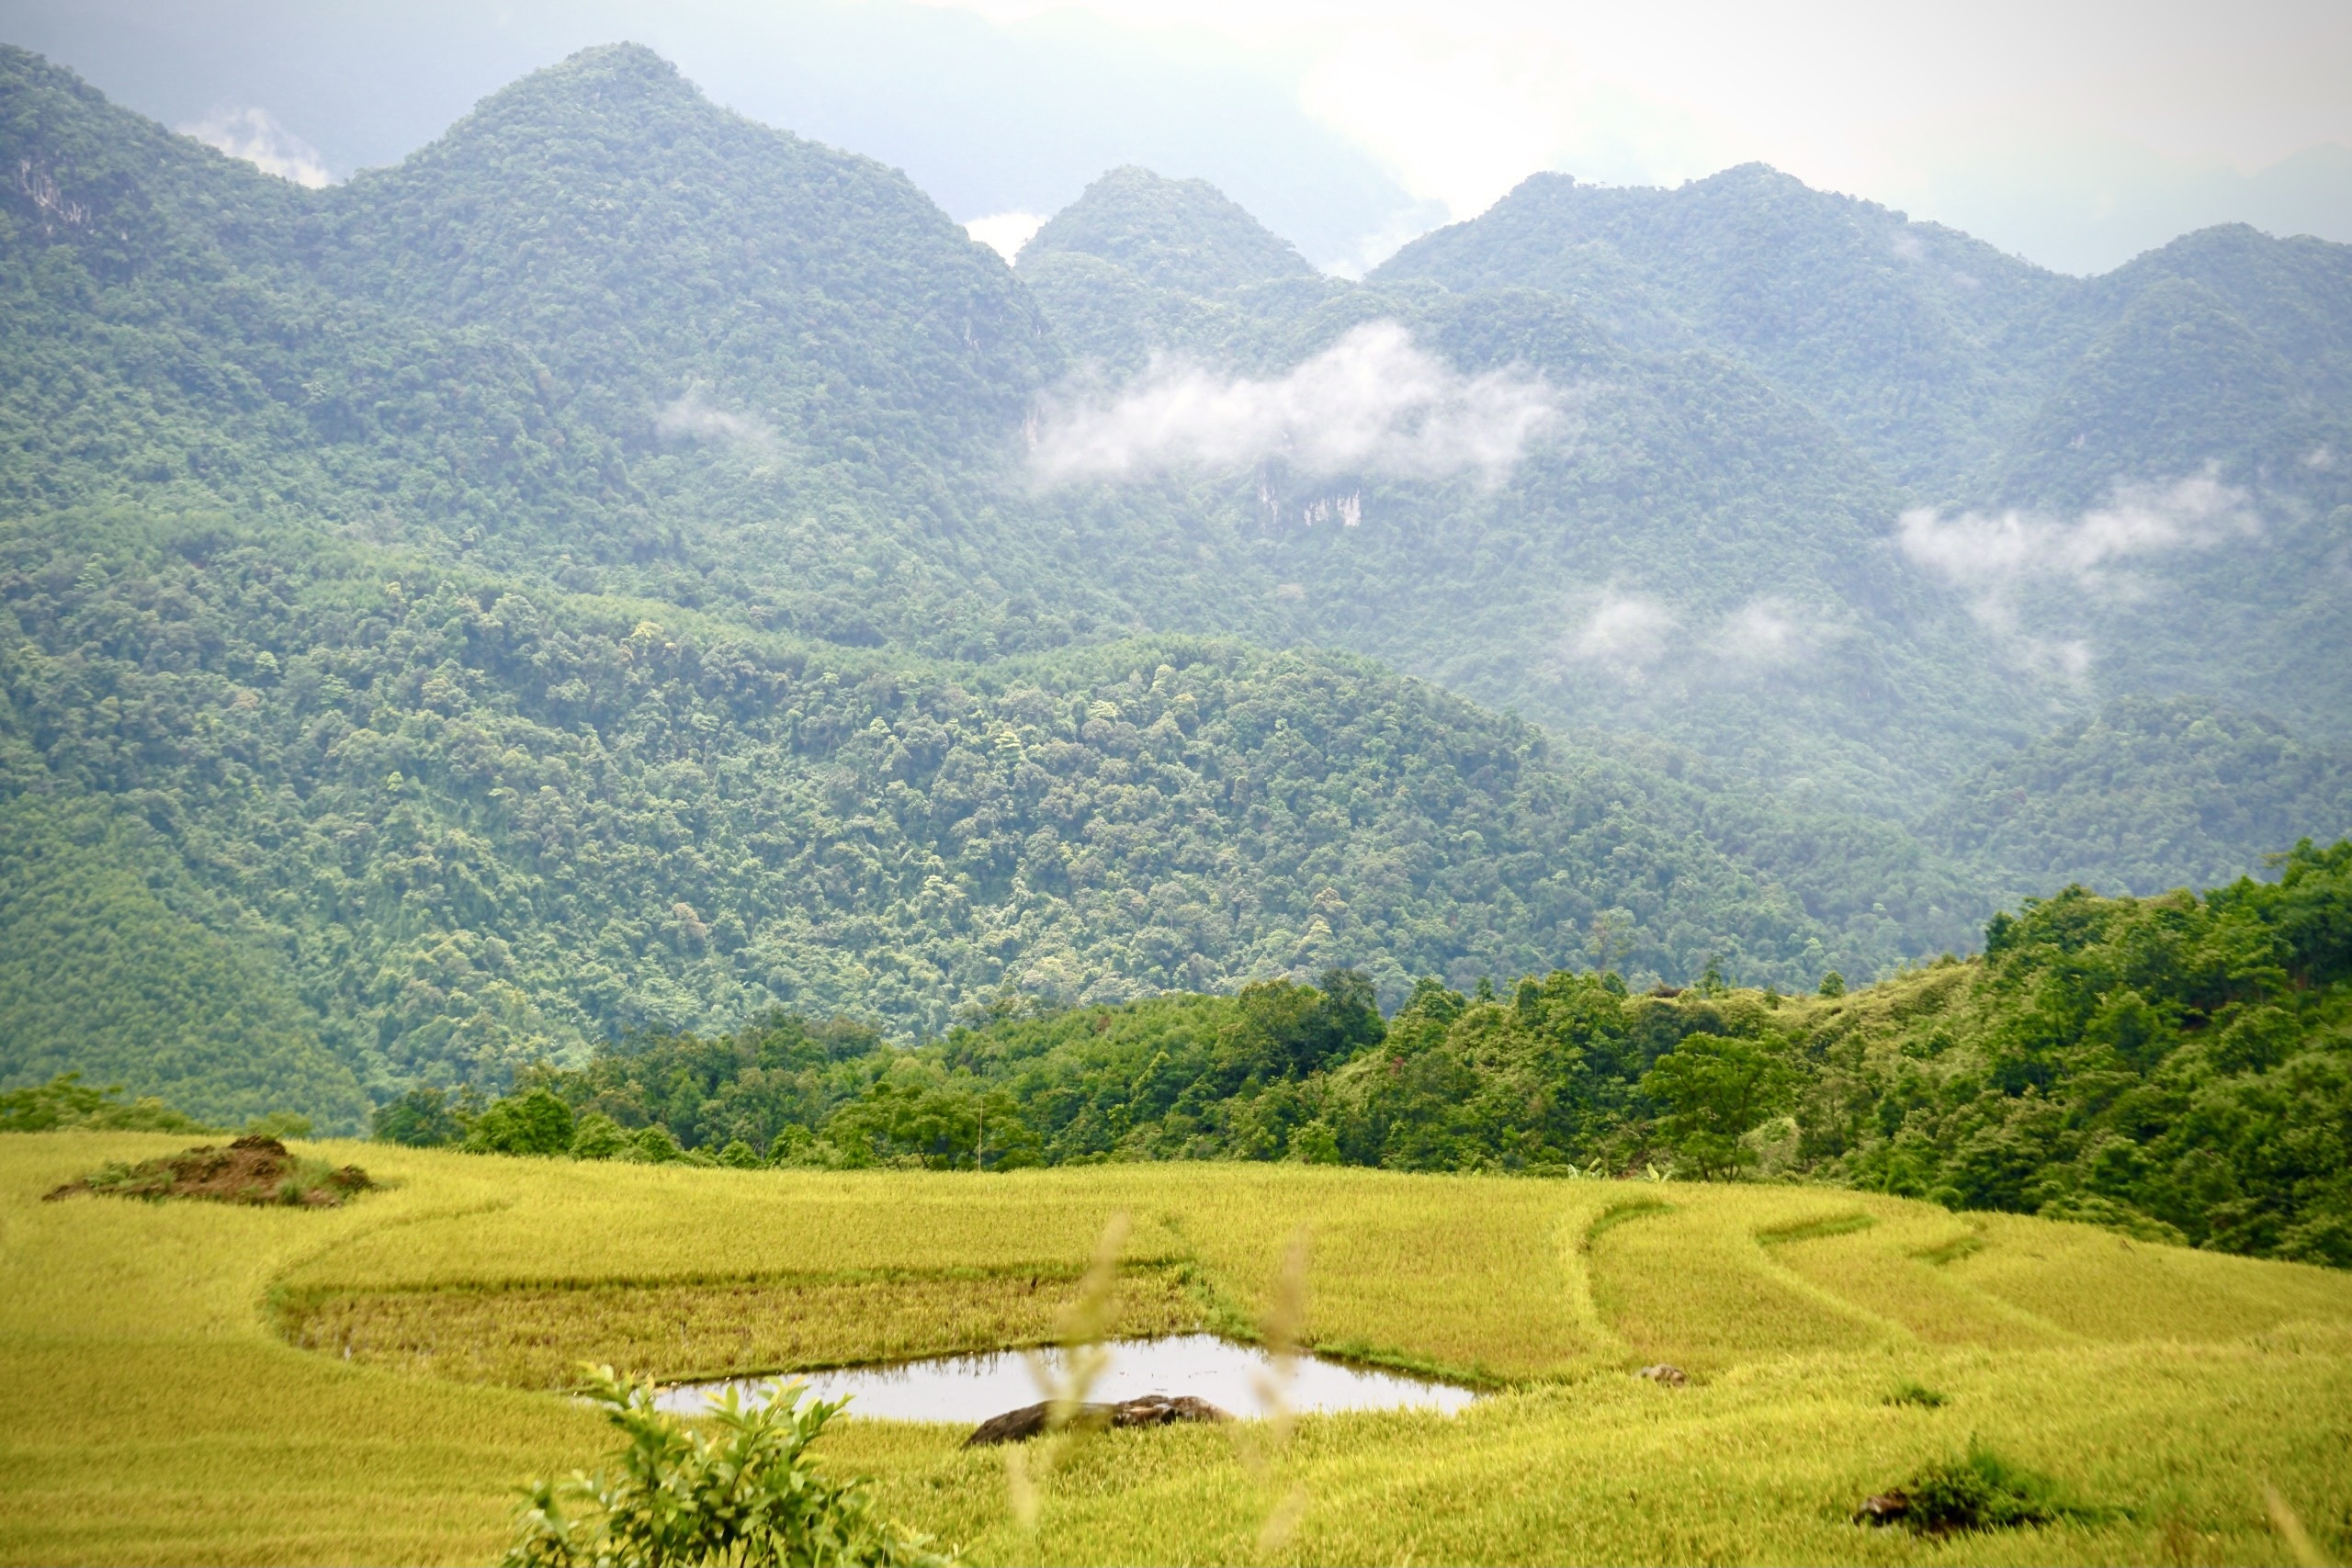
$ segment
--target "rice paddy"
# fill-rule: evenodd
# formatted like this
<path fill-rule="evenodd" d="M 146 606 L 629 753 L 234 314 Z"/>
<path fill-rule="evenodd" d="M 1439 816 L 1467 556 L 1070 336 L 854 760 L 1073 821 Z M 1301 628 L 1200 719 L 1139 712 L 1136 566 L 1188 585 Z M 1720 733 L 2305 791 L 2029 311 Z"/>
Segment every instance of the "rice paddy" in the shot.
<path fill-rule="evenodd" d="M 704 1377 L 1042 1343 L 1112 1213 L 1130 1216 L 1114 1332 L 1252 1331 L 1298 1227 L 1311 1239 L 1304 1340 L 1317 1349 L 1479 1383 L 1495 1394 L 1455 1416 L 1404 1412 L 1306 1416 L 1275 1456 L 1214 1427 L 1111 1432 L 1075 1449 L 1047 1480 L 1034 1535 L 1012 1517 L 1002 1457 L 960 1450 L 966 1427 L 871 1420 L 837 1427 L 822 1444 L 828 1464 L 875 1475 L 885 1507 L 974 1561 L 2291 1562 L 2263 1497 L 2274 1486 L 2324 1553 L 2352 1552 L 2352 1275 L 2133 1242 L 2104 1231 L 1802 1187 L 1542 1181 L 1259 1166 L 1113 1166 L 1007 1175 L 746 1171 L 567 1164 L 319 1144 L 304 1152 L 364 1163 L 384 1188 L 333 1211 L 39 1198 L 105 1161 L 152 1158 L 185 1141 L 135 1134 L 42 1134 L 0 1139 L 0 1371 L 28 1405 L 0 1439 L 0 1558 L 9 1562 L 492 1562 L 503 1549 L 517 1483 L 593 1461 L 604 1432 L 557 1391 L 582 1357 L 669 1377 Z M 1851 1523 L 1859 1501 L 1976 1439 L 2103 1508 L 2098 1518 L 1936 1540 Z M 1690 1374 L 1679 1389 L 1628 1375 L 1661 1360 Z M 1264 1529 L 1278 1501 L 1298 1497 L 1288 1530 Z"/>

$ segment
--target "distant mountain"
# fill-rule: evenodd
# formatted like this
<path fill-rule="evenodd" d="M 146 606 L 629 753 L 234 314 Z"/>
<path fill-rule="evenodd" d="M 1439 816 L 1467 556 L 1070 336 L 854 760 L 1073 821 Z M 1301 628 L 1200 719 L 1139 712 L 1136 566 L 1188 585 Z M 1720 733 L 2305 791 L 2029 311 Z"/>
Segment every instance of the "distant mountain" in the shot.
<path fill-rule="evenodd" d="M 2231 711 L 2205 698 L 2126 699 L 2043 737 L 1964 782 L 1924 829 L 1948 854 L 1983 865 L 2005 902 L 2079 882 L 2104 895 L 2149 895 L 2233 878 L 2261 866 L 2263 858 L 2305 836 L 2324 844 L 2352 834 L 2352 753 L 2331 751 L 2298 740 L 2276 721 Z"/>
<path fill-rule="evenodd" d="M 1747 164 L 1672 189 L 1589 186 L 1555 173 L 1533 175 L 1478 219 L 1438 231 L 1408 244 L 1370 276 L 1373 283 L 1426 279 L 1459 291 L 1521 286 L 1563 294 L 1626 340 L 1666 346 L 1710 346 L 1738 358 L 1817 409 L 1899 483 L 1937 499 L 1995 459 L 2011 428 L 2031 413 L 2054 373 L 2095 330 L 2066 310 L 2075 284 L 1967 236 L 1861 200 L 1820 192 L 1762 164 Z"/>
<path fill-rule="evenodd" d="M 0 1079 L 80 1066 L 224 1120 L 282 1102 L 350 1126 L 366 1101 L 418 1080 L 492 1082 L 631 1031 L 721 1028 L 775 1003 L 854 1013 L 911 1038 L 1000 988 L 1097 1000 L 1359 964 L 1391 1004 L 1429 972 L 1457 985 L 1610 956 L 1639 976 L 1811 985 L 1972 944 L 1995 900 L 2047 876 L 2222 880 L 2341 796 L 2333 755 L 2243 711 L 2325 737 L 2347 722 L 2346 551 L 2338 249 L 2207 235 L 2080 285 L 1756 170 L 1671 194 L 1539 184 L 1362 286 L 1327 277 L 1209 186 L 1115 170 L 1005 266 L 893 171 L 723 112 L 642 49 L 589 50 L 502 92 L 401 166 L 306 192 L 125 113 L 32 55 L 0 50 Z M 2212 716 L 2062 727 L 2117 695 L 2188 693 Z"/>

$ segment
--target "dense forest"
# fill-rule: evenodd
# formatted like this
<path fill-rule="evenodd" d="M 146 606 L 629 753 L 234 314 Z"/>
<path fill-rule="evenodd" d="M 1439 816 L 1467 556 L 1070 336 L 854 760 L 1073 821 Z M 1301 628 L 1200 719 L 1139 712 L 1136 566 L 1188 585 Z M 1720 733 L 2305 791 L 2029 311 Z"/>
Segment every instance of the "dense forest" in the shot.
<path fill-rule="evenodd" d="M 378 1113 L 379 1136 L 502 1153 L 852 1168 L 893 1164 L 983 1170 L 1116 1159 L 1276 1159 L 1567 1177 L 1660 1171 L 1683 1178 L 1799 1179 L 2109 1225 L 2149 1238 L 2352 1267 L 2352 840 L 2287 855 L 2278 880 L 2133 900 L 2070 889 L 1992 920 L 1981 959 L 1944 959 L 1853 992 L 1833 976 L 1809 997 L 1732 985 L 1712 965 L 1695 987 L 1634 993 L 1612 969 L 1558 970 L 1464 993 L 1427 978 L 1384 1021 L 1371 982 L 1357 970 L 1327 969 L 1314 985 L 1261 981 L 1230 995 L 1165 995 L 1116 1007 L 1046 1008 L 1009 991 L 922 1049 L 895 1049 L 855 1022 L 776 1012 L 729 1036 L 647 1035 L 606 1050 L 578 1070 L 536 1070 L 497 1101 L 421 1089 Z"/>
<path fill-rule="evenodd" d="M 0 55 L 0 1085 L 75 1071 L 220 1122 L 285 1110 L 348 1131 L 419 1085 L 480 1107 L 537 1073 L 608 1071 L 616 1041 L 730 1041 L 811 1077 L 805 1114 L 744 1130 L 763 1156 L 787 1122 L 819 1144 L 887 1044 L 1059 1055 L 1101 1017 L 1105 1064 L 1210 1051 L 1207 1020 L 1313 1013 L 1355 1046 L 1486 1018 L 1480 978 L 1525 974 L 1561 1008 L 1648 1010 L 1657 984 L 1815 988 L 1973 950 L 1994 909 L 2077 879 L 2110 893 L 2227 882 L 2301 836 L 2352 831 L 2343 393 L 2349 371 L 2345 248 L 2232 231 L 2191 237 L 2103 280 L 2055 279 L 1955 235 L 1752 170 L 1645 195 L 1533 183 L 1479 220 L 1422 240 L 1360 285 L 1317 275 L 1257 219 L 1203 184 L 1114 170 L 1004 265 L 895 171 L 720 110 L 646 50 L 593 49 L 501 92 L 401 165 L 309 192 L 130 114 L 32 54 Z M 1430 423 L 1402 430 L 1414 460 L 1311 461 L 1297 448 L 1056 479 L 1035 466 L 1040 431 L 1180 375 L 1231 389 L 1323 386 L 1381 342 L 1436 386 L 1530 410 L 1527 443 L 1483 468 L 1431 458 Z M 1151 1153 L 1290 1149 L 1293 1121 L 1235 1132 L 1218 1111 L 1289 1050 L 1297 1111 L 1347 1157 L 1391 1161 L 1378 1100 L 1329 1051 L 1259 1043 L 1228 1061 L 1217 1092 L 1109 1134 L 989 1068 L 1038 1159 L 1105 1153 L 1148 1126 Z M 2172 541 L 2080 575 L 1955 580 L 1932 548 L 2006 506 L 2057 544 L 2116 483 L 2205 486 L 2196 518 L 2136 513 L 2097 536 Z M 2090 628 L 2068 665 L 2037 616 L 2080 599 Z M 1538 1164 L 1616 1156 L 1574 1139 L 1483 1153 Z"/>

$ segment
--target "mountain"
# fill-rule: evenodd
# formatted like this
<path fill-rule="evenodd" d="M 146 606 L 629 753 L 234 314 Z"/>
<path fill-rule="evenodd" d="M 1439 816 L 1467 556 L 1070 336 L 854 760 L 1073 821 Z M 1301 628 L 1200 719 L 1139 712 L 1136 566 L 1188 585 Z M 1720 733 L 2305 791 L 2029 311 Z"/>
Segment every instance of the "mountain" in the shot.
<path fill-rule="evenodd" d="M 2280 724 L 2197 698 L 2130 698 L 2042 737 L 1963 782 L 1934 818 L 1933 835 L 1947 854 L 1984 866 L 2003 902 L 2078 882 L 2109 894 L 2156 895 L 2184 885 L 2215 885 L 2262 864 L 2264 856 L 2304 835 L 2326 841 L 2352 836 L 2352 755 L 2301 742 Z"/>
<path fill-rule="evenodd" d="M 1818 191 L 1762 164 L 1747 164 L 1672 189 L 1592 186 L 1558 174 L 1534 175 L 1484 215 L 1411 242 L 1371 276 L 1374 283 L 1424 279 L 1460 291 L 1523 286 L 1565 295 L 1626 339 L 1668 346 L 1707 345 L 1736 357 L 1819 411 L 1898 483 L 1942 500 L 1937 490 L 1980 468 L 1996 455 L 2009 428 L 2032 412 L 2055 369 L 2091 331 L 2065 310 L 2073 284 L 1972 238 L 1868 202 Z"/>
<path fill-rule="evenodd" d="M 1582 296 L 1525 278 L 1330 280 L 1208 186 L 1115 170 L 1005 267 L 893 171 L 719 110 L 645 50 L 593 49 L 499 93 L 402 165 L 307 192 L 161 130 L 21 51 L 0 51 L 0 1077 L 84 1068 L 221 1121 L 288 1106 L 338 1126 L 413 1082 L 492 1086 L 636 1032 L 726 1028 L 783 1004 L 923 1038 L 979 997 L 1093 1002 L 1360 966 L 1392 1008 L 1430 975 L 1453 986 L 1608 957 L 1645 983 L 1720 972 L 1792 987 L 1970 946 L 1996 901 L 2042 867 L 2114 884 L 2249 865 L 2292 816 L 2333 809 L 2332 761 L 2232 821 L 2212 818 L 2199 784 L 2320 750 L 2233 716 L 2265 710 L 2315 733 L 2337 690 L 2328 465 L 2187 472 L 2099 525 L 1917 508 L 1883 441 L 1798 372 L 1813 351 L 1724 337 L 1631 258 Z M 2042 399 L 2193 396 L 2206 311 L 2253 453 L 2325 437 L 2330 349 L 2332 254 L 2199 243 L 2120 302 L 2100 294 Z M 2107 671 L 2216 694 L 2225 751 L 2112 746 L 2048 732 L 2093 708 Z M 1972 578 L 2008 527 L 2068 566 L 2053 577 Z M 2092 653 L 2039 626 L 2073 584 L 2098 601 Z M 2182 602 L 2152 562 L 2208 571 L 2193 635 L 2156 636 Z M 2007 767 L 2033 772 L 2049 819 L 1994 818 Z M 1750 190 L 1787 224 L 1836 201 L 1750 178 L 1716 205 Z M 2131 837 L 2097 829 L 2098 801 L 2117 793 L 2164 815 Z M 1948 278 L 1926 294 L 1965 326 L 1973 296 Z M 2301 671 L 2302 708 L 2260 701 Z"/>

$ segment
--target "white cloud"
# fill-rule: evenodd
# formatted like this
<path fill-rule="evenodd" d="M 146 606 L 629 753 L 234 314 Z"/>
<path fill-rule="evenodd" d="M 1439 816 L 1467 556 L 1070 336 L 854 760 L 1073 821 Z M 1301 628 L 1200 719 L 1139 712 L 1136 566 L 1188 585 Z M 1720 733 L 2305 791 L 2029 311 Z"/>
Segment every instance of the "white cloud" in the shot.
<path fill-rule="evenodd" d="M 773 443 L 773 432 L 762 422 L 751 415 L 724 410 L 709 402 L 700 388 L 692 388 L 658 412 L 655 423 L 657 434 L 666 441 L 693 440 L 764 448 Z"/>
<path fill-rule="evenodd" d="M 1010 264 L 1015 261 L 1021 249 L 1046 220 L 1043 215 L 1025 211 L 1011 211 L 972 219 L 963 225 L 969 238 L 996 251 Z"/>
<path fill-rule="evenodd" d="M 1738 670 L 1753 671 L 1787 666 L 1800 660 L 1834 635 L 1834 628 L 1804 615 L 1782 600 L 1767 596 L 1749 601 L 1719 622 L 1706 642 L 1707 651 L 1721 663 Z"/>
<path fill-rule="evenodd" d="M 2119 484 L 2107 505 L 2068 519 L 2013 511 L 1996 514 L 1964 513 L 1948 518 L 1934 509 L 1916 509 L 1900 516 L 1897 539 L 1904 555 L 1964 591 L 1979 621 L 2008 640 L 2024 662 L 2077 678 L 2087 669 L 2093 650 L 2082 640 L 2050 641 L 2022 630 L 2015 597 L 2036 584 L 2058 584 L 2112 600 L 2143 596 L 2150 586 L 2139 567 L 2168 555 L 2210 549 L 2259 534 L 2261 525 L 2245 492 L 2222 482 L 2210 472 L 2165 485 Z"/>
<path fill-rule="evenodd" d="M 2166 485 L 2120 485 L 2107 505 L 2069 521 L 2014 511 L 1995 515 L 1967 512 L 1948 519 L 1932 508 L 1904 513 L 1899 523 L 1898 541 L 1905 555 L 1962 586 L 1990 592 L 2034 577 L 2065 577 L 2091 590 L 2119 586 L 2126 562 L 2173 552 L 2208 548 L 2260 531 L 2245 493 L 2207 473 Z"/>
<path fill-rule="evenodd" d="M 1236 469 L 1277 457 L 1305 475 L 1375 474 L 1427 477 L 1470 471 L 1497 483 L 1517 464 L 1530 440 L 1561 417 L 1560 396 L 1541 378 L 1512 368 L 1466 377 L 1415 344 L 1402 325 L 1385 320 L 1356 327 L 1330 348 L 1276 378 L 1227 378 L 1182 361 L 1159 360 L 1134 384 L 1106 400 L 1082 400 L 1046 406 L 1032 428 L 1032 470 L 1046 484 L 1089 478 L 1122 478 L 1181 468 Z"/>
<path fill-rule="evenodd" d="M 322 188 L 332 182 L 319 152 L 284 128 L 266 108 L 220 109 L 201 120 L 179 127 L 180 130 L 228 155 L 253 164 L 262 171 L 309 188 Z"/>
<path fill-rule="evenodd" d="M 1611 589 L 1569 640 L 1569 650 L 1577 659 L 1601 665 L 1627 676 L 1637 675 L 1664 657 L 1680 623 L 1671 611 L 1654 600 L 1643 595 L 1622 594 Z"/>

